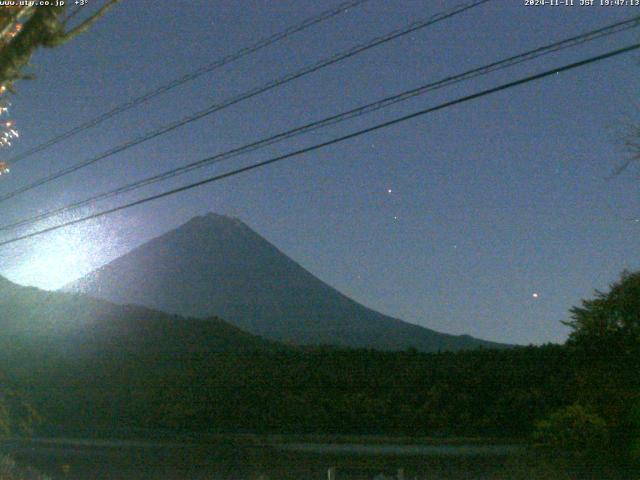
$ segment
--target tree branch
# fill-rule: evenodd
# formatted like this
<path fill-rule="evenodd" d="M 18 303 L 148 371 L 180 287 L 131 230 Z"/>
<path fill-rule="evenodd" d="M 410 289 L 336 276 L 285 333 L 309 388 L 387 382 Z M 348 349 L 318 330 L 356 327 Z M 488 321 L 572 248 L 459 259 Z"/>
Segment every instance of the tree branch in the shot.
<path fill-rule="evenodd" d="M 85 32 L 111 8 L 117 3 L 118 3 L 122 0 L 110 0 L 101 7 L 97 12 L 75 27 L 67 32 L 59 34 L 51 38 L 44 46 L 49 47 L 55 47 L 65 43 L 77 36 Z"/>
<path fill-rule="evenodd" d="M 33 10 L 22 9 L 17 12 L 18 17 L 29 13 L 30 17 L 24 24 L 21 31 L 11 42 L 0 49 L 0 84 L 10 87 L 10 83 L 18 79 L 27 78 L 21 71 L 26 65 L 39 46 L 54 47 L 64 44 L 78 35 L 86 31 L 112 7 L 122 0 L 108 0 L 99 10 L 84 21 L 69 31 L 64 31 L 67 19 L 63 18 L 67 10 L 65 6 L 54 7 L 52 6 L 26 7 Z M 16 19 L 10 16 L 8 26 L 2 26 L 3 31 L 15 23 Z"/>

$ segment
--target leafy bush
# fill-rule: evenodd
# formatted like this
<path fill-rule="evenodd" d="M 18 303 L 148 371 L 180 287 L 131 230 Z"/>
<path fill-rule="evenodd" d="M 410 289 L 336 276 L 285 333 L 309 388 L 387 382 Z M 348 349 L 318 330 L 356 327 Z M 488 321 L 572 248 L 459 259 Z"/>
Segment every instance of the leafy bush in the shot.
<path fill-rule="evenodd" d="M 536 429 L 534 433 L 534 440 L 540 444 L 565 452 L 580 454 L 589 454 L 606 450 L 609 437 L 607 425 L 601 417 L 578 404 L 575 404 L 555 411 L 545 420 L 536 423 Z"/>
<path fill-rule="evenodd" d="M 12 435 L 25 436 L 30 436 L 33 432 L 34 427 L 41 421 L 41 417 L 36 411 L 28 400 L 22 394 L 12 391 L 0 392 L 0 438 Z"/>
<path fill-rule="evenodd" d="M 8 404 L 1 395 L 0 397 L 0 438 L 9 436 L 11 433 L 11 417 Z"/>
<path fill-rule="evenodd" d="M 50 480 L 50 477 L 44 475 L 32 468 L 28 467 L 24 468 L 17 465 L 15 461 L 9 456 L 0 457 L 0 480 Z"/>
<path fill-rule="evenodd" d="M 634 461 L 640 464 L 640 402 L 639 400 L 631 411 L 630 417 L 631 437 L 631 456 Z"/>

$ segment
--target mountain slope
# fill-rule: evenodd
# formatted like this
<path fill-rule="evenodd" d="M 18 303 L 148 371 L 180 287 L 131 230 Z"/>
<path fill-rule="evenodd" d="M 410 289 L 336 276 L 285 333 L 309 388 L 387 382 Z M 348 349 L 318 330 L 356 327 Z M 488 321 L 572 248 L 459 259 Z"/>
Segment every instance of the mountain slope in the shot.
<path fill-rule="evenodd" d="M 249 332 L 269 338 L 295 344 L 326 344 L 394 350 L 413 347 L 425 351 L 450 350 L 499 345 L 465 336 L 446 335 L 383 315 L 357 303 L 315 277 L 239 220 L 220 215 L 210 214 L 195 218 L 180 227 L 150 241 L 66 287 L 65 290 L 84 293 L 121 304 L 137 304 L 187 316 L 206 317 L 215 314 Z"/>
<path fill-rule="evenodd" d="M 199 319 L 180 318 L 143 307 L 117 305 L 78 294 L 44 291 L 34 288 L 18 286 L 0 276 L 0 351 L 28 350 L 73 353 L 98 353 L 121 354 L 130 353 L 172 355 L 226 351 L 251 351 L 275 348 L 271 343 L 244 332 L 218 319 L 203 320 Z"/>

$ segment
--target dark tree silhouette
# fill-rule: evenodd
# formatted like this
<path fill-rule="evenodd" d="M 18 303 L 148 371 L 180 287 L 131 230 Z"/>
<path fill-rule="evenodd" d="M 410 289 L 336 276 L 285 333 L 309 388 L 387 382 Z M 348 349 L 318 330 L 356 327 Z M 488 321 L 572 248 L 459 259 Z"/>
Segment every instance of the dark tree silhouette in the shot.
<path fill-rule="evenodd" d="M 640 352 L 640 271 L 631 273 L 625 271 L 618 282 L 611 285 L 608 293 L 596 291 L 595 298 L 582 301 L 582 306 L 571 308 L 571 320 L 564 323 L 572 328 L 568 343 L 592 350 L 599 351 L 617 356 L 631 354 Z"/>

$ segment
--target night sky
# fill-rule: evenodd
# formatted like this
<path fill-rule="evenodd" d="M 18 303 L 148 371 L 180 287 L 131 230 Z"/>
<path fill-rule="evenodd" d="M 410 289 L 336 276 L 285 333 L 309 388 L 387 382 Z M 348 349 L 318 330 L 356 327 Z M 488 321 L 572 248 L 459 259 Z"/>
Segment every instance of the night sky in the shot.
<path fill-rule="evenodd" d="M 638 53 L 629 54 L 457 106 L 319 151 L 110 216 L 0 249 L 0 273 L 14 281 L 47 289 L 58 288 L 136 246 L 197 216 L 211 211 L 236 216 L 314 274 L 356 300 L 383 313 L 444 332 L 522 344 L 564 341 L 569 307 L 615 280 L 623 269 L 640 268 L 640 177 L 636 166 L 613 178 L 610 173 L 626 159 L 621 137 L 628 122 L 638 118 Z M 369 51 L 216 114 L 1 204 L 3 224 L 121 185 L 365 103 L 638 14 L 640 7 L 524 7 L 524 0 L 498 0 Z M 150 89 L 340 3 L 332 1 L 123 1 L 86 34 L 61 48 L 40 51 L 31 61 L 36 80 L 19 82 L 11 113 L 21 133 L 20 141 L 1 154 L 7 159 Z M 0 195 L 122 142 L 349 47 L 459 4 L 452 1 L 374 0 L 199 79 L 15 165 L 10 175 L 0 177 Z M 408 102 L 111 200 L 80 212 L 88 213 L 308 145 L 470 93 L 637 41 L 639 28 L 419 97 Z"/>

